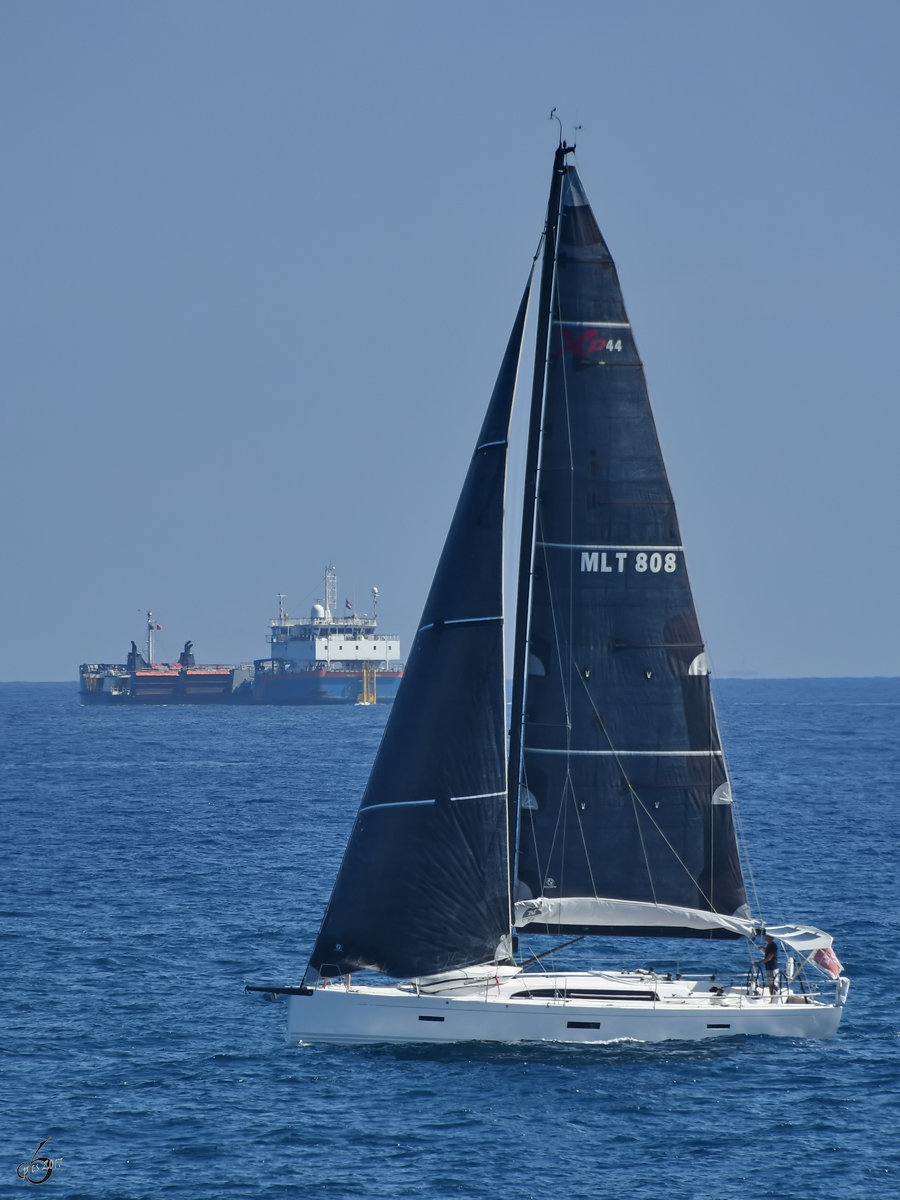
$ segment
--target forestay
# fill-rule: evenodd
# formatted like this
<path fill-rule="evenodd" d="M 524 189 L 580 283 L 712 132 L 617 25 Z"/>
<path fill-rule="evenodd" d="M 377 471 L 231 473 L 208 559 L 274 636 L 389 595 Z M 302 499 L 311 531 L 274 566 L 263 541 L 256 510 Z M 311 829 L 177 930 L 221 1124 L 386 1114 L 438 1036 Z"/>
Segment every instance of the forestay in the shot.
<path fill-rule="evenodd" d="M 502 528 L 509 420 L 522 340 L 528 292 L 526 288 L 446 542 L 308 969 L 305 982 L 366 967 L 399 977 L 431 974 L 509 954 L 510 916 L 502 586 Z"/>

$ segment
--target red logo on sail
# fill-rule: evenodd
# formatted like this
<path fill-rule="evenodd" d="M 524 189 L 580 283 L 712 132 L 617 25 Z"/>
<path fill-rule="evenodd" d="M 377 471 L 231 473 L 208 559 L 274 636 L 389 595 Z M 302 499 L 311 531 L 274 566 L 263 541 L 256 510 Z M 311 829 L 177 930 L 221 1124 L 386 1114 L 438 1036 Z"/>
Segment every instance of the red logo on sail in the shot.
<path fill-rule="evenodd" d="M 608 339 L 604 336 L 599 336 L 595 329 L 578 329 L 562 328 L 562 353 L 570 353 L 577 358 L 587 358 L 600 353 L 607 347 Z"/>

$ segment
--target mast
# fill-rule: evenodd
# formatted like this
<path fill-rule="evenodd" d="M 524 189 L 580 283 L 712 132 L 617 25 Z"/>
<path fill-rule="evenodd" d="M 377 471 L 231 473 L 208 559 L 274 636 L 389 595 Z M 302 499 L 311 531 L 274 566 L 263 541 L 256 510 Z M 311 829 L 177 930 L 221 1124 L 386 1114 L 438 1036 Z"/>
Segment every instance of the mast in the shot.
<path fill-rule="evenodd" d="M 333 621 L 337 619 L 338 610 L 337 603 L 337 579 L 336 570 L 333 564 L 329 564 L 326 568 L 325 573 L 325 602 L 326 616 L 328 620 Z"/>
<path fill-rule="evenodd" d="M 152 666 L 153 662 L 153 616 L 151 611 L 147 612 L 147 637 L 148 659 L 148 666 Z"/>
<path fill-rule="evenodd" d="M 509 843 L 511 850 L 510 897 L 514 903 L 515 862 L 517 854 L 518 792 L 520 785 L 525 682 L 528 650 L 527 635 L 537 490 L 537 477 L 555 264 L 556 257 L 562 183 L 567 169 L 565 158 L 576 149 L 561 141 L 555 153 L 545 228 L 532 389 L 526 457 L 524 494 L 519 561 L 514 647 L 508 770 Z"/>

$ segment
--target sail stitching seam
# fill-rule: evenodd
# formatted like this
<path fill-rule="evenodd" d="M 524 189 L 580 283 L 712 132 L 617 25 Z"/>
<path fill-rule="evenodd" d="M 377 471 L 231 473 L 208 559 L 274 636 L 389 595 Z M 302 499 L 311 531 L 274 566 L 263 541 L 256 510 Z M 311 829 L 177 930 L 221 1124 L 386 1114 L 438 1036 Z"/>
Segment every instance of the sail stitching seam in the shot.
<path fill-rule="evenodd" d="M 436 804 L 436 799 L 420 799 L 414 800 L 387 802 L 382 802 L 368 805 L 360 809 L 359 817 L 375 809 L 411 806 L 431 805 Z"/>
<path fill-rule="evenodd" d="M 484 793 L 467 795 L 455 796 L 450 797 L 451 801 L 474 800 L 474 799 L 493 798 L 500 796 L 506 795 L 506 789 L 502 791 L 498 791 L 490 793 Z"/>
<path fill-rule="evenodd" d="M 452 619 L 445 620 L 429 623 L 420 627 L 416 632 L 419 633 L 432 629 L 438 624 L 442 626 L 468 624 L 501 621 L 505 620 L 502 615 L 500 616 L 492 616 Z"/>
<path fill-rule="evenodd" d="M 546 548 L 555 548 L 571 550 L 603 550 L 644 551 L 674 551 L 683 552 L 684 546 L 671 544 L 667 545 L 597 545 L 580 543 L 572 544 L 553 542 L 540 542 L 539 545 Z"/>
<path fill-rule="evenodd" d="M 571 326 L 595 328 L 618 328 L 627 329 L 631 328 L 630 323 L 593 321 L 566 320 L 558 318 L 551 323 L 560 326 Z"/>
<path fill-rule="evenodd" d="M 599 756 L 608 756 L 617 757 L 622 756 L 667 757 L 724 757 L 723 752 L 719 750 L 635 750 L 620 749 L 600 750 L 559 749 L 535 747 L 524 747 L 527 753 L 562 755 Z"/>

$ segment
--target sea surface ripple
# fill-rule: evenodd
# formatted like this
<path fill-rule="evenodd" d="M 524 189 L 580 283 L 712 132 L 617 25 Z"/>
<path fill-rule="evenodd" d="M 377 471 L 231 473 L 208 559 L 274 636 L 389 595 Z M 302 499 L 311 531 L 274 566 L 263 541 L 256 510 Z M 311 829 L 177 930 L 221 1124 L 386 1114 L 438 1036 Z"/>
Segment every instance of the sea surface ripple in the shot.
<path fill-rule="evenodd" d="M 296 981 L 303 971 L 383 727 L 384 709 L 196 708 L 82 708 L 74 684 L 0 684 L 0 823 L 6 866 L 2 902 L 2 1118 L 0 1195 L 25 1186 L 15 1171 L 49 1137 L 41 1154 L 62 1158 L 40 1196 L 124 1200 L 164 1197 L 463 1197 L 479 1200 L 666 1196 L 666 1200 L 733 1200 L 737 1197 L 884 1200 L 900 1196 L 898 1017 L 891 990 L 898 948 L 898 779 L 900 775 L 900 680 L 725 680 L 716 685 L 720 721 L 764 917 L 809 922 L 830 930 L 853 986 L 840 1034 L 827 1042 L 736 1038 L 701 1044 L 615 1044 L 586 1047 L 286 1047 L 284 1004 L 244 994 L 243 984 Z M 636 965 L 637 947 L 603 942 L 604 965 Z M 734 950 L 680 945 L 673 952 L 703 965 Z"/>

